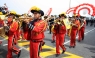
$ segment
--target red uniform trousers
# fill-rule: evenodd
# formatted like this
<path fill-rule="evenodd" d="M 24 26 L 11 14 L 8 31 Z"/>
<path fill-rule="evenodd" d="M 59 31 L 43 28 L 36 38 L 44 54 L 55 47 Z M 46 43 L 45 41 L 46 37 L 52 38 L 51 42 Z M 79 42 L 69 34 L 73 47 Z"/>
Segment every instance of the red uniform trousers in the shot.
<path fill-rule="evenodd" d="M 62 50 L 66 50 L 66 49 L 63 44 L 65 39 L 64 38 L 65 34 L 58 33 L 60 34 L 56 34 L 56 53 L 59 54 L 60 54 L 60 50 L 59 47 L 63 48 L 62 49 Z"/>
<path fill-rule="evenodd" d="M 70 44 L 70 46 L 75 46 L 76 45 L 75 40 L 76 42 L 76 37 L 77 29 L 72 29 L 71 32 Z"/>
<path fill-rule="evenodd" d="M 52 40 L 55 41 L 55 36 L 56 36 L 54 32 L 52 35 Z"/>
<path fill-rule="evenodd" d="M 21 51 L 19 49 L 14 46 L 14 42 L 15 43 L 13 39 L 13 38 L 16 39 L 18 38 L 15 38 L 15 33 L 14 33 L 10 31 L 8 37 L 8 49 L 7 58 L 12 58 L 12 53 L 13 51 L 16 55 L 17 54 Z"/>
<path fill-rule="evenodd" d="M 79 36 L 78 40 L 81 41 L 84 37 L 84 35 L 85 27 L 82 27 L 79 31 Z"/>
<path fill-rule="evenodd" d="M 20 30 L 19 29 L 15 32 L 14 37 L 14 43 L 17 44 L 17 42 L 20 38 Z"/>
<path fill-rule="evenodd" d="M 12 58 L 12 52 L 15 52 L 13 53 L 18 54 L 19 50 L 19 49 L 14 46 L 13 45 L 13 41 L 14 35 L 12 34 L 8 36 L 8 49 L 7 58 Z"/>
<path fill-rule="evenodd" d="M 30 41 L 30 58 L 40 58 L 39 54 L 41 45 L 40 43 L 42 42 L 36 42 Z"/>

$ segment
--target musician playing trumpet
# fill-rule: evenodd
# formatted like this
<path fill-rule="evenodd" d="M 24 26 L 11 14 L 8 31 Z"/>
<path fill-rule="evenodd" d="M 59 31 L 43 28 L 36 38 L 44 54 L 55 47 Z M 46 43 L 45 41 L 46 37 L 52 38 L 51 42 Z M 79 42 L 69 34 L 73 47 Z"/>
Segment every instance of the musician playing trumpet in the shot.
<path fill-rule="evenodd" d="M 79 35 L 78 41 L 81 42 L 79 41 L 84 40 L 84 34 L 86 23 L 85 17 L 81 16 L 80 17 L 80 21 L 79 19 L 80 23 L 79 34 Z"/>
<path fill-rule="evenodd" d="M 13 51 L 17 56 L 19 58 L 20 57 L 21 51 L 21 50 L 14 46 L 17 44 L 17 37 L 18 39 L 17 34 L 19 28 L 18 27 L 18 22 L 15 17 L 16 17 L 16 13 L 13 11 L 11 11 L 10 14 L 7 14 L 11 17 L 9 18 L 8 19 L 8 23 L 4 23 L 4 25 L 5 29 L 9 32 L 7 32 L 8 40 L 8 48 L 7 57 L 5 58 L 13 58 L 12 53 Z"/>
<path fill-rule="evenodd" d="M 71 25 L 70 36 L 70 48 L 73 47 L 73 49 L 76 45 L 76 41 L 75 43 L 76 39 L 76 34 L 78 30 L 79 26 L 79 21 L 77 19 L 78 16 L 76 15 L 74 15 L 71 20 L 73 21 L 71 21 Z"/>
<path fill-rule="evenodd" d="M 62 13 L 61 15 L 60 13 L 60 18 L 57 19 L 55 23 L 54 30 L 56 38 L 56 56 L 57 58 L 60 54 L 60 50 L 59 47 L 61 47 L 63 51 L 62 50 L 62 55 L 66 50 L 66 49 L 64 45 L 63 44 L 65 40 L 66 29 L 63 19 L 67 18 L 66 17 L 66 15 Z"/>

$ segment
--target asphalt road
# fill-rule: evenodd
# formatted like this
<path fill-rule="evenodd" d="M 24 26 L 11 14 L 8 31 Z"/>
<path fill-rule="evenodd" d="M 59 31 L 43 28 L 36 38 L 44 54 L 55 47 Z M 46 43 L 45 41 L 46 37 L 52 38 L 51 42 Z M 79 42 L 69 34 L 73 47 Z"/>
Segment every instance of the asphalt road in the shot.
<path fill-rule="evenodd" d="M 39 54 L 44 58 L 95 58 L 95 27 L 91 26 L 93 27 L 87 26 L 85 32 L 85 36 L 84 41 L 78 42 L 76 39 L 76 47 L 74 48 L 69 48 L 70 42 L 70 40 L 68 36 L 65 37 L 65 43 L 64 43 L 67 49 L 65 53 L 60 55 L 59 57 L 55 57 L 56 52 L 55 47 L 55 43 L 51 43 L 52 38 L 52 34 L 48 34 L 50 33 L 47 31 L 45 33 L 46 37 L 45 35 L 45 41 L 46 43 L 44 47 L 43 45 L 43 49 L 41 53 Z M 30 58 L 29 55 L 29 41 L 18 41 L 18 43 L 17 47 L 21 49 L 22 50 L 20 58 Z M 7 39 L 5 39 L 0 37 L 0 40 L 4 41 L 3 42 L 0 47 L 0 58 L 6 58 L 7 50 Z M 17 54 L 16 56 L 13 52 L 13 58 L 16 58 L 17 56 Z M 78 37 L 79 36 L 75 37 L 78 38 Z M 61 52 L 61 47 L 60 50 Z"/>

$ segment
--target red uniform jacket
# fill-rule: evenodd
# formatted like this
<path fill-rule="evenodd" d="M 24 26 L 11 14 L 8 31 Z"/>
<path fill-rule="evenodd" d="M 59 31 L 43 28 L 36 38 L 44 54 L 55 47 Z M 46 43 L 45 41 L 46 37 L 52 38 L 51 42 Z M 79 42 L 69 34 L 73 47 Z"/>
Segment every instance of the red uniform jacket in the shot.
<path fill-rule="evenodd" d="M 66 33 L 66 29 L 65 25 L 59 25 L 61 26 L 57 25 L 54 27 L 55 34 L 61 33 L 59 34 L 65 34 Z"/>
<path fill-rule="evenodd" d="M 15 34 L 16 30 L 17 32 L 18 26 L 18 22 L 15 21 L 11 23 L 13 24 L 10 25 L 9 33 L 9 37 L 12 33 L 12 35 Z"/>
<path fill-rule="evenodd" d="M 34 40 L 39 40 L 40 41 L 41 39 L 42 41 L 45 36 L 44 35 L 44 31 L 46 30 L 47 24 L 44 20 L 40 20 L 34 23 L 34 27 L 32 31 L 31 32 L 31 39 Z"/>
<path fill-rule="evenodd" d="M 80 25 L 80 24 L 78 20 L 75 20 L 74 24 L 78 25 L 76 26 L 78 27 L 72 26 L 72 30 L 78 30 L 78 29 Z"/>

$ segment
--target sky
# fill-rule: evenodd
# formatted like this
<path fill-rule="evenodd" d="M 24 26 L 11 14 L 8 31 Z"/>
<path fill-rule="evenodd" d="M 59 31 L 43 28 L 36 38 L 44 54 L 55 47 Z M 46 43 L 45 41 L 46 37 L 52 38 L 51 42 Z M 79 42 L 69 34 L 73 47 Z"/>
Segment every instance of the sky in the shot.
<path fill-rule="evenodd" d="M 50 9 L 48 8 L 52 8 L 52 13 L 50 14 L 59 14 L 63 12 L 67 12 L 65 11 L 69 9 L 69 5 L 70 3 L 70 7 L 75 7 L 80 4 L 85 3 L 89 3 L 94 5 L 95 7 L 95 0 L 71 0 L 71 4 L 70 2 L 69 4 L 70 0 L 0 0 L 0 6 L 2 6 L 5 2 L 9 8 L 9 10 L 13 10 L 17 12 L 19 14 L 27 13 L 29 9 L 33 6 L 37 6 L 41 8 L 45 13 Z"/>

